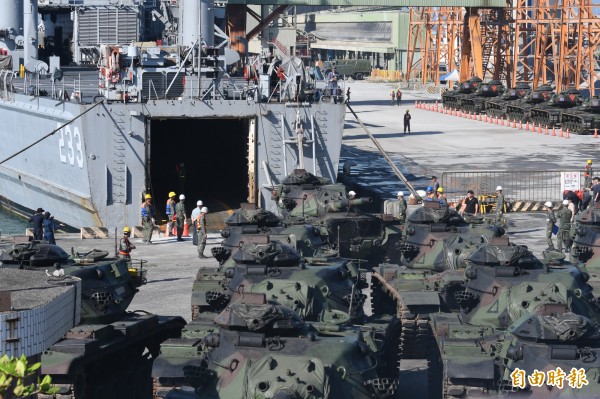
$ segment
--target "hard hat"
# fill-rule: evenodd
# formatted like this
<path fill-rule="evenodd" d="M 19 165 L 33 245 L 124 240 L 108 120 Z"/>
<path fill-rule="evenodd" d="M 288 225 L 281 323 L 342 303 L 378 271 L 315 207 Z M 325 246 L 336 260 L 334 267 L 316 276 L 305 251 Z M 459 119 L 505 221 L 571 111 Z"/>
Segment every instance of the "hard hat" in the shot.
<path fill-rule="evenodd" d="M 547 200 L 544 205 L 549 208 L 552 208 L 553 206 L 552 202 L 548 201 Z"/>
<path fill-rule="evenodd" d="M 426 191 L 430 192 L 433 191 L 433 187 L 432 186 L 428 186 L 426 189 Z"/>
<path fill-rule="evenodd" d="M 185 200 L 185 195 L 183 194 L 182 193 L 179 197 L 180 200 Z"/>
<path fill-rule="evenodd" d="M 437 190 L 437 192 L 442 193 L 444 192 L 444 189 L 441 187 L 440 186 Z"/>
<path fill-rule="evenodd" d="M 353 191 L 349 191 L 348 195 L 350 196 L 354 196 L 357 194 Z"/>
<path fill-rule="evenodd" d="M 126 225 L 123 229 L 123 233 L 131 233 L 131 229 L 127 226 Z"/>
<path fill-rule="evenodd" d="M 400 190 L 397 194 L 397 196 L 404 196 L 404 193 L 401 191 Z"/>
<path fill-rule="evenodd" d="M 588 164 L 591 164 L 592 162 L 591 158 L 590 160 L 589 158 L 587 161 Z"/>
<path fill-rule="evenodd" d="M 208 208 L 206 207 L 202 207 L 201 209 L 201 213 L 208 213 Z"/>
<path fill-rule="evenodd" d="M 496 191 L 502 191 L 502 189 L 503 191 L 502 186 L 497 186 L 496 189 Z"/>
<path fill-rule="evenodd" d="M 170 191 L 168 195 L 169 197 L 169 198 L 177 196 L 176 195 L 176 193 L 172 191 L 171 192 Z"/>
<path fill-rule="evenodd" d="M 146 194 L 144 198 L 146 199 L 150 199 L 153 197 L 149 194 Z"/>
<path fill-rule="evenodd" d="M 202 206 L 203 204 L 204 203 L 200 200 L 197 201 L 197 206 Z"/>
<path fill-rule="evenodd" d="M 566 199 L 562 201 L 563 205 L 568 205 L 569 204 L 569 200 Z"/>

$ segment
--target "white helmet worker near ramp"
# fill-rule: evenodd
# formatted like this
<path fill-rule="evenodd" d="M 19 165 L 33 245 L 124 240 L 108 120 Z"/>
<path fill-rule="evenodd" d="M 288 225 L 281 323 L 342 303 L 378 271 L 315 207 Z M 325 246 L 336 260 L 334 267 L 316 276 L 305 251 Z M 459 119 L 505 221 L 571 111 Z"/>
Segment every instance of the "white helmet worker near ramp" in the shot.
<path fill-rule="evenodd" d="M 176 218 L 177 236 L 177 241 L 185 241 L 182 237 L 184 233 L 184 228 L 187 223 L 187 219 L 184 202 L 185 202 L 185 195 L 181 194 L 179 197 L 180 201 L 176 204 L 175 209 Z"/>
<path fill-rule="evenodd" d="M 505 211 L 505 199 L 502 186 L 498 185 L 496 188 L 496 217 L 495 219 L 496 223 L 500 223 L 502 219 L 502 217 Z"/>
<path fill-rule="evenodd" d="M 194 208 L 191 214 L 191 223 L 193 227 L 192 232 L 193 230 L 193 245 L 198 245 L 198 224 L 201 211 L 201 210 L 203 206 L 203 201 L 199 199 L 196 203 L 197 206 Z"/>
<path fill-rule="evenodd" d="M 207 235 L 207 226 L 206 215 L 208 212 L 208 208 L 203 206 L 200 210 L 200 213 L 196 227 L 198 231 L 198 258 L 209 258 L 204 255 L 204 250 L 206 245 Z"/>

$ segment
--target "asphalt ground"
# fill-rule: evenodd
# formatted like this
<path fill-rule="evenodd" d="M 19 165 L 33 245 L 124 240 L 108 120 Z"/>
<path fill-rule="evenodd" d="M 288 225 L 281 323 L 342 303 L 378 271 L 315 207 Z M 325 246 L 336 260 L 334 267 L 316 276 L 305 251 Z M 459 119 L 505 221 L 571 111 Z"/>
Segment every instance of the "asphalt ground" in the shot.
<path fill-rule="evenodd" d="M 393 84 L 361 82 L 350 83 L 352 94 L 351 106 L 393 158 L 402 160 L 402 167 L 409 172 L 416 183 L 420 183 L 427 176 L 448 170 L 536 168 L 560 169 L 578 167 L 597 153 L 597 141 L 590 136 L 573 136 L 569 139 L 547 136 L 455 117 L 414 108 L 414 101 L 433 100 L 418 94 L 404 91 L 402 106 L 390 106 L 388 96 Z M 192 285 L 199 267 L 217 267 L 217 262 L 212 258 L 199 260 L 196 248 L 188 237 L 184 242 L 176 242 L 174 238 L 153 238 L 154 245 L 143 245 L 139 239 L 133 241 L 137 247 L 132 254 L 133 258 L 147 260 L 144 266 L 148 272 L 148 283 L 140 288 L 129 309 L 146 311 L 157 314 L 183 316 L 188 322 L 191 318 L 191 297 Z M 545 247 L 545 214 L 509 213 L 506 217 L 509 236 L 513 242 L 526 245 L 538 256 Z M 402 361 L 400 380 L 403 397 L 425 397 L 427 389 L 427 379 L 424 361 Z M 373 159 L 380 159 L 373 144 L 357 124 L 353 116 L 347 113 L 343 142 L 346 153 L 367 154 Z M 82 240 L 75 234 L 57 234 L 57 244 L 69 251 L 72 246 L 76 252 L 84 252 L 96 248 L 114 252 L 114 239 L 98 239 Z M 407 108 L 412 115 L 412 132 L 409 136 L 402 133 L 402 117 Z M 210 255 L 210 249 L 221 241 L 218 234 L 211 234 L 204 254 Z M 358 156 L 353 160 L 360 165 L 364 158 Z M 387 185 L 394 186 L 396 182 L 390 181 Z"/>

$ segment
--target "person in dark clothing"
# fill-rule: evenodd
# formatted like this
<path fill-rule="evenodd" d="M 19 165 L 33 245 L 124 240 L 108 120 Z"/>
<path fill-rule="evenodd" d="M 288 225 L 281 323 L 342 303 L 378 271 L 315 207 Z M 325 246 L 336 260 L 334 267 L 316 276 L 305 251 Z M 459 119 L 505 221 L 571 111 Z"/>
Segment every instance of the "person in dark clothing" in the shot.
<path fill-rule="evenodd" d="M 55 245 L 56 243 L 54 235 L 54 231 L 58 229 L 57 228 L 54 222 L 54 218 L 47 210 L 44 214 L 43 224 L 44 236 L 44 240 L 51 244 Z"/>
<path fill-rule="evenodd" d="M 33 222 L 33 239 L 39 241 L 43 240 L 43 226 L 44 214 L 43 216 L 44 210 L 41 208 L 37 208 L 36 212 L 31 218 L 30 216 L 29 222 Z"/>
<path fill-rule="evenodd" d="M 563 200 L 566 199 L 572 202 L 576 213 L 579 212 L 581 205 L 581 200 L 576 193 L 571 190 L 566 190 L 563 194 Z"/>
<path fill-rule="evenodd" d="M 408 128 L 408 130 L 409 135 L 411 131 L 410 126 L 411 114 L 410 116 L 409 110 L 406 110 L 406 112 L 404 116 L 404 132 L 405 134 Z"/>
<path fill-rule="evenodd" d="M 474 192 L 472 190 L 468 190 L 468 194 L 466 198 L 462 201 L 462 205 L 460 213 L 463 214 L 472 215 L 476 215 L 478 212 L 479 208 L 478 199 L 474 196 Z"/>
<path fill-rule="evenodd" d="M 350 99 L 351 93 L 350 87 L 348 87 L 346 93 L 346 103 L 350 103 Z"/>
<path fill-rule="evenodd" d="M 593 177 L 592 197 L 594 203 L 600 202 L 600 178 L 596 177 L 594 179 Z"/>
<path fill-rule="evenodd" d="M 587 187 L 582 190 L 584 190 L 583 197 L 581 204 L 581 211 L 583 211 L 587 209 L 589 205 L 592 200 L 592 196 L 591 189 L 588 187 Z"/>

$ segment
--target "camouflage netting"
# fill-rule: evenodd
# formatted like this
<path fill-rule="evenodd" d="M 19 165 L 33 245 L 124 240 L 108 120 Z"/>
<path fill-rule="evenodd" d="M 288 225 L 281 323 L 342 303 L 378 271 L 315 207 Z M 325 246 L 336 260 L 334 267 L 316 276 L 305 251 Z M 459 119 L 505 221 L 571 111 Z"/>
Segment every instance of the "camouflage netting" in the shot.
<path fill-rule="evenodd" d="M 225 224 L 229 226 L 250 225 L 256 225 L 260 227 L 275 227 L 279 225 L 281 221 L 274 213 L 263 209 L 252 210 L 246 209 L 238 209 L 230 216 L 225 220 Z"/>
<path fill-rule="evenodd" d="M 283 185 L 300 185 L 307 184 L 320 185 L 331 184 L 330 180 L 322 177 L 318 177 L 310 173 L 303 169 L 295 169 L 292 173 L 285 177 L 282 182 Z"/>
<path fill-rule="evenodd" d="M 517 321 L 512 328 L 513 334 L 524 340 L 547 341 L 574 342 L 582 339 L 589 340 L 596 340 L 600 339 L 600 333 L 597 329 L 588 318 L 569 312 L 558 316 L 542 315 L 535 315 L 528 317 L 524 317 Z"/>
<path fill-rule="evenodd" d="M 514 245 L 502 246 L 490 245 L 484 245 L 473 252 L 473 254 L 467 259 L 472 263 L 476 265 L 487 266 L 501 266 L 516 265 L 519 259 L 529 257 L 530 253 L 526 246 Z"/>
<path fill-rule="evenodd" d="M 273 324 L 278 321 L 289 321 L 290 325 L 295 325 L 299 328 L 304 324 L 295 313 L 290 309 L 286 307 L 267 304 L 265 305 L 249 305 L 237 303 L 230 306 L 231 313 L 230 314 L 231 325 L 237 325 L 236 321 L 243 320 L 248 330 L 252 332 L 259 332 L 271 328 Z"/>
<path fill-rule="evenodd" d="M 242 398 L 246 399 L 267 398 L 293 399 L 300 398 L 328 399 L 330 395 L 330 386 L 325 367 L 320 359 L 300 356 L 292 356 L 276 354 L 253 361 L 248 361 L 245 376 L 244 392 Z"/>

